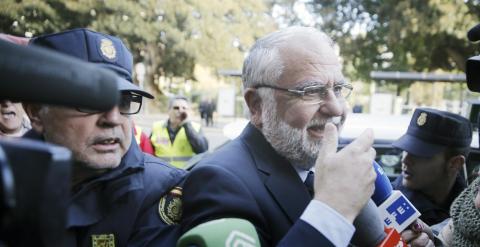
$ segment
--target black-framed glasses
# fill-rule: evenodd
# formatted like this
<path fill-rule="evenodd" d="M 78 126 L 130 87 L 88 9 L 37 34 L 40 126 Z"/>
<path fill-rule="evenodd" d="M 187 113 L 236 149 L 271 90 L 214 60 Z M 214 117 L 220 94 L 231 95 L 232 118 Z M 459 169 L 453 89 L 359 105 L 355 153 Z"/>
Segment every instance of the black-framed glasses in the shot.
<path fill-rule="evenodd" d="M 137 94 L 132 93 L 128 92 L 130 93 L 123 93 L 122 92 L 120 101 L 118 105 L 119 110 L 121 114 L 126 115 L 132 115 L 137 113 L 140 111 L 142 104 L 142 96 Z M 76 110 L 83 113 L 94 114 L 102 112 L 100 111 L 87 108 L 83 108 L 77 107 Z"/>
<path fill-rule="evenodd" d="M 332 86 L 317 85 L 307 86 L 300 89 L 292 89 L 284 88 L 276 86 L 264 84 L 259 84 L 252 87 L 256 89 L 261 88 L 269 88 L 284 91 L 294 95 L 302 99 L 305 103 L 310 104 L 320 104 L 324 102 L 328 94 L 328 90 L 331 89 L 336 97 L 339 98 L 345 99 L 349 97 L 353 89 L 352 85 L 348 83 L 339 83 Z"/>

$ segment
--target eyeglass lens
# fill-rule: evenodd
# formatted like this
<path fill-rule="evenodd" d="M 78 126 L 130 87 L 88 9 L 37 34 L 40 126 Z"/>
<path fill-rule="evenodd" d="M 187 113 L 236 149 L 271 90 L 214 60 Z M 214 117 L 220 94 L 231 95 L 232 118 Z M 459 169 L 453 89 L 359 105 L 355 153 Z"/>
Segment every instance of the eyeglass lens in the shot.
<path fill-rule="evenodd" d="M 128 93 L 124 93 L 121 97 L 120 101 L 118 105 L 120 113 L 123 114 L 134 114 L 139 112 L 141 107 L 142 101 L 142 96 L 134 94 Z M 86 108 L 82 108 L 78 107 L 77 110 L 81 112 L 86 113 L 92 114 L 99 113 L 99 111 L 97 110 Z"/>
<path fill-rule="evenodd" d="M 327 87 L 319 87 L 321 88 L 310 89 L 310 91 L 307 87 L 305 90 L 305 94 L 302 96 L 302 100 L 309 104 L 317 104 L 325 101 L 326 96 L 327 98 L 329 88 Z M 346 98 L 350 95 L 352 88 L 345 85 L 336 85 L 331 89 L 336 97 L 339 98 L 345 99 Z"/>

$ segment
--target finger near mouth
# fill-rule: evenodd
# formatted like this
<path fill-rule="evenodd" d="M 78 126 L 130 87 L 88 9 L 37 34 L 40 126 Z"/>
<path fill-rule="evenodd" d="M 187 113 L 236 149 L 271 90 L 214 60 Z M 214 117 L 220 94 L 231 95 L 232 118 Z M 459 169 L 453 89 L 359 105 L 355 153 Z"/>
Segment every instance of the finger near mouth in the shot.
<path fill-rule="evenodd" d="M 321 138 L 323 136 L 324 128 L 326 126 L 322 125 L 315 125 L 307 128 L 307 130 L 311 136 Z"/>

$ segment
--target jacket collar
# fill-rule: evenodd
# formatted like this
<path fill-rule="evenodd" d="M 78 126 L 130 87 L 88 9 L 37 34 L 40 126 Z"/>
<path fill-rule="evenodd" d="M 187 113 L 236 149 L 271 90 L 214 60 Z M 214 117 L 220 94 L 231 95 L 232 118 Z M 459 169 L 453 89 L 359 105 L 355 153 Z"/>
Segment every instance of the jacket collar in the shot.
<path fill-rule="evenodd" d="M 114 210 L 114 202 L 127 193 L 134 190 L 142 189 L 144 187 L 142 175 L 136 171 L 144 170 L 144 157 L 134 139 L 132 130 L 132 142 L 127 152 L 123 157 L 119 166 L 82 185 L 80 189 L 71 196 L 68 206 L 67 215 L 67 228 L 78 226 L 84 226 L 93 224 L 101 220 L 105 214 Z M 43 136 L 32 130 L 31 130 L 24 135 L 25 138 L 43 140 Z"/>
<path fill-rule="evenodd" d="M 289 161 L 277 153 L 263 135 L 256 127 L 249 123 L 239 138 L 242 139 L 252 154 L 257 169 L 265 175 L 264 183 L 267 189 L 271 192 L 272 196 L 288 217 L 293 224 L 302 214 L 311 199 L 307 190 L 296 171 Z"/>

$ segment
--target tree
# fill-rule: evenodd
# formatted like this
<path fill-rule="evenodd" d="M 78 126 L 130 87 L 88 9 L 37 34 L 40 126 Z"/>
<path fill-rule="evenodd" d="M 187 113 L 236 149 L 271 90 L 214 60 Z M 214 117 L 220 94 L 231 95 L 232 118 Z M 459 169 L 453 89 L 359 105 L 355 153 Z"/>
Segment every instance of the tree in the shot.
<path fill-rule="evenodd" d="M 13 0 L 5 0 L 0 2 L 0 31 L 13 34 L 22 35 L 28 33 L 35 35 L 54 32 L 77 27 L 87 27 L 102 32 L 113 34 L 120 37 L 126 42 L 133 54 L 135 62 L 143 62 L 146 68 L 145 85 L 152 89 L 159 89 L 155 85 L 156 79 L 160 76 L 194 79 L 193 70 L 196 64 L 200 64 L 210 67 L 214 71 L 220 68 L 239 68 L 245 52 L 255 39 L 265 33 L 274 29 L 273 20 L 266 14 L 269 10 L 265 3 L 252 0 L 239 1 L 231 0 L 155 0 L 125 1 L 105 0 L 101 1 L 91 0 L 46 0 L 42 1 L 28 0 L 21 1 Z"/>
<path fill-rule="evenodd" d="M 456 0 L 452 1 L 440 0 L 427 0 L 423 1 L 407 0 L 400 1 L 392 0 L 379 1 L 375 0 L 314 0 L 311 6 L 313 12 L 321 16 L 324 21 L 318 25 L 333 37 L 340 44 L 342 56 L 355 70 L 351 71 L 351 76 L 369 81 L 370 70 L 396 70 L 433 71 L 437 70 L 452 71 L 464 71 L 466 58 L 475 54 L 476 46 L 468 42 L 466 38 L 466 33 L 468 29 L 475 25 L 480 13 L 477 1 L 468 1 Z"/>

